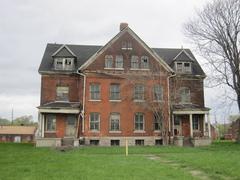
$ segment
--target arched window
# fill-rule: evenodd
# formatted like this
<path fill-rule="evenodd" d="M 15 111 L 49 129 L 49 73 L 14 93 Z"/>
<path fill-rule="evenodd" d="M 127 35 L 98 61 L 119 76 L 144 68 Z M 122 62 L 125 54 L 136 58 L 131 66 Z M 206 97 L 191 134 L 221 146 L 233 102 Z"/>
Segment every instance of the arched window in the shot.
<path fill-rule="evenodd" d="M 105 58 L 105 68 L 112 68 L 113 66 L 113 59 L 112 55 L 106 55 Z"/>
<path fill-rule="evenodd" d="M 190 103 L 191 101 L 190 93 L 190 89 L 187 87 L 181 87 L 179 90 L 180 102 L 183 103 Z"/>

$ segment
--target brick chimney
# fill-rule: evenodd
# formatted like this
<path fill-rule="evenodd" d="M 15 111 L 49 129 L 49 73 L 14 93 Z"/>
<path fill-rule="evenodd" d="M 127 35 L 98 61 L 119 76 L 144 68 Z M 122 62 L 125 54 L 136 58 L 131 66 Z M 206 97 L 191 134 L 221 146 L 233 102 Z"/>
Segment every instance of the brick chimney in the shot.
<path fill-rule="evenodd" d="M 125 22 L 121 23 L 120 24 L 120 31 L 121 31 L 127 27 L 128 27 L 128 23 L 123 23 Z"/>

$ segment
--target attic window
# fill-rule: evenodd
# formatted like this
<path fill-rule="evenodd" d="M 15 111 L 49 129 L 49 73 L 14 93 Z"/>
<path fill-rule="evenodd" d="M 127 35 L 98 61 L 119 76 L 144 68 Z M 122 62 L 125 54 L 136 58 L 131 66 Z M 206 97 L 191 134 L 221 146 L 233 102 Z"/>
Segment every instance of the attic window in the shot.
<path fill-rule="evenodd" d="M 144 69 L 148 69 L 149 67 L 149 60 L 147 56 L 142 56 L 141 59 L 141 68 Z"/>
<path fill-rule="evenodd" d="M 74 66 L 74 59 L 72 58 L 55 58 L 55 70 L 73 70 Z"/>
<path fill-rule="evenodd" d="M 189 62 L 176 62 L 176 71 L 180 73 L 191 73 L 192 72 L 191 67 L 191 63 Z"/>
<path fill-rule="evenodd" d="M 122 50 L 132 50 L 132 43 L 129 41 L 123 41 L 122 44 Z"/>
<path fill-rule="evenodd" d="M 110 55 L 106 55 L 105 58 L 105 68 L 113 68 L 113 56 Z"/>

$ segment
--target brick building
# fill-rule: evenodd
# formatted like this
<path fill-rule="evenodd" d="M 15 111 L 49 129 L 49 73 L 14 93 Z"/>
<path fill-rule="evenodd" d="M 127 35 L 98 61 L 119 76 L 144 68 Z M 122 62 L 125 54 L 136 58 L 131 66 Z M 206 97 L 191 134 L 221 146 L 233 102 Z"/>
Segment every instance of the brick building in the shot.
<path fill-rule="evenodd" d="M 204 106 L 204 96 L 203 81 L 206 76 L 195 58 L 189 49 L 179 49 L 151 48 L 130 29 L 126 23 L 121 23 L 119 33 L 103 46 L 47 44 L 39 70 L 41 77 L 41 100 L 39 108 L 39 125 L 37 141 L 37 146 L 60 146 L 69 138 L 76 147 L 80 142 L 87 145 L 91 144 L 108 146 L 113 145 L 124 145 L 126 138 L 130 145 L 150 145 L 174 143 L 180 145 L 191 143 L 198 145 L 209 143 L 211 134 L 208 130 L 210 126 L 208 115 L 210 110 Z"/>

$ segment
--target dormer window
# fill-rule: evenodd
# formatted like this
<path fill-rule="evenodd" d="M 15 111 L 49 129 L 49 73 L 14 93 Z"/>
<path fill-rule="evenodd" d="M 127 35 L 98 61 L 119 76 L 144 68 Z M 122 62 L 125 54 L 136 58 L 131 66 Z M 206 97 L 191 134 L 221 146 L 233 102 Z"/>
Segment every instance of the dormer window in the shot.
<path fill-rule="evenodd" d="M 179 73 L 191 73 L 192 71 L 191 67 L 191 63 L 189 62 L 176 62 L 175 66 L 176 64 L 176 71 Z"/>
<path fill-rule="evenodd" d="M 113 68 L 113 56 L 110 55 L 106 55 L 105 58 L 105 68 Z"/>
<path fill-rule="evenodd" d="M 74 58 L 61 58 L 57 57 L 59 58 L 55 58 L 55 70 L 73 70 L 74 66 Z"/>

